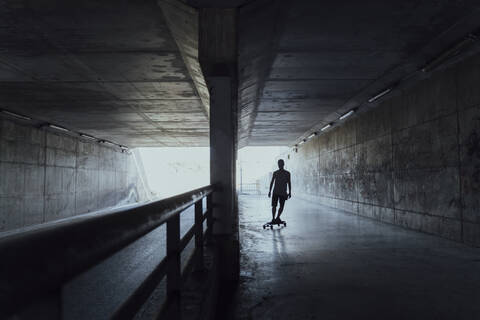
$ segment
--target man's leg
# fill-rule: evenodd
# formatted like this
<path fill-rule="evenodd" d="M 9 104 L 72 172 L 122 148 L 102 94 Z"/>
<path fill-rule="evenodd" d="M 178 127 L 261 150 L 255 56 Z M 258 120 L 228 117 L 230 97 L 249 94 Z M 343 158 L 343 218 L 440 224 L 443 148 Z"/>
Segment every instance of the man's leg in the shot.
<path fill-rule="evenodd" d="M 276 195 L 272 195 L 272 203 L 271 201 L 272 209 L 272 222 L 274 221 L 275 217 L 276 209 L 278 198 Z"/>
<path fill-rule="evenodd" d="M 286 198 L 287 197 L 280 196 L 279 198 L 280 206 L 278 212 L 278 214 L 277 219 L 280 220 L 280 217 L 283 211 Z"/>

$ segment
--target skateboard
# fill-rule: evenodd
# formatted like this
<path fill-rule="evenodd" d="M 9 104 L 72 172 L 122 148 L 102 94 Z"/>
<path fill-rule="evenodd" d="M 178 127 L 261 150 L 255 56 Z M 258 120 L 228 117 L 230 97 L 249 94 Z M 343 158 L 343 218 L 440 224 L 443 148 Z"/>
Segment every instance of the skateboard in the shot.
<path fill-rule="evenodd" d="M 277 223 L 268 222 L 263 225 L 263 229 L 264 229 L 268 228 L 273 229 L 273 226 L 276 225 L 278 226 L 283 225 L 285 227 L 287 226 L 286 221 L 282 221 Z"/>

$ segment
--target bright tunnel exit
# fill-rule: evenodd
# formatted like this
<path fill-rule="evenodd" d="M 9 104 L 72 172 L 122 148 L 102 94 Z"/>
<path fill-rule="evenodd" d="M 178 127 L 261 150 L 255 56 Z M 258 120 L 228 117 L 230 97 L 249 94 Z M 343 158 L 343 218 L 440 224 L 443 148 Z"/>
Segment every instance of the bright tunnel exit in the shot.
<path fill-rule="evenodd" d="M 172 147 L 156 148 L 151 147 L 147 148 L 138 148 L 139 164 L 143 165 L 145 181 L 154 198 L 165 198 L 186 192 L 210 184 L 210 155 L 208 147 Z"/>
<path fill-rule="evenodd" d="M 274 171 L 278 169 L 277 164 L 277 160 L 282 157 L 287 157 L 288 147 L 270 146 L 253 146 L 251 147 L 244 147 L 238 151 L 237 164 L 237 180 L 237 191 L 242 194 L 264 194 L 268 193 L 268 188 L 272 173 Z"/>
<path fill-rule="evenodd" d="M 157 148 L 147 147 L 137 149 L 137 162 L 144 173 L 144 183 L 151 192 L 152 198 L 165 198 L 182 193 L 210 184 L 210 152 L 209 147 L 169 147 Z M 253 146 L 241 148 L 237 154 L 236 186 L 238 192 L 248 194 L 266 194 L 268 190 L 268 185 L 272 172 L 278 169 L 276 163 L 278 158 L 287 156 L 288 148 L 275 146 Z"/>

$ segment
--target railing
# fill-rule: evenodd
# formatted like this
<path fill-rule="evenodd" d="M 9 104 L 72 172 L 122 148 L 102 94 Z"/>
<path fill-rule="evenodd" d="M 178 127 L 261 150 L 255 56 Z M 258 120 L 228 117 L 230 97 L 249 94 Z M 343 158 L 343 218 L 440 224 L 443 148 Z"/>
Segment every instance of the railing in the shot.
<path fill-rule="evenodd" d="M 254 182 L 256 183 L 244 183 L 240 184 L 239 188 L 238 188 L 242 194 L 261 194 L 260 183 L 258 182 Z"/>
<path fill-rule="evenodd" d="M 167 255 L 152 272 L 117 310 L 112 318 L 121 319 L 128 319 L 133 317 L 160 282 L 166 275 L 167 289 L 167 305 L 168 318 L 176 318 L 180 310 L 180 292 L 182 280 L 180 254 L 195 235 L 195 248 L 191 262 L 196 269 L 204 269 L 204 254 L 203 249 L 204 239 L 203 222 L 207 220 L 206 238 L 210 237 L 213 223 L 211 196 L 214 188 L 208 186 L 167 199 L 79 216 L 71 219 L 39 226 L 27 231 L 13 234 L 0 238 L 0 318 L 3 319 L 22 311 L 25 307 L 47 294 L 61 300 L 62 286 L 73 277 L 94 266 L 129 244 L 166 222 Z M 195 223 L 181 239 L 180 235 L 180 213 L 192 205 L 195 205 Z M 203 200 L 206 196 L 207 210 L 203 213 Z"/>

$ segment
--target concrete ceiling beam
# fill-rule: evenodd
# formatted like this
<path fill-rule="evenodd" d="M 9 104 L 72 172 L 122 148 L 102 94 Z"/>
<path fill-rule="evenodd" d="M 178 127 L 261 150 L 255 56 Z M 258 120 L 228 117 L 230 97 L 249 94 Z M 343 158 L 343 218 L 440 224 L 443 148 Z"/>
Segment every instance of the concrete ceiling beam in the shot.
<path fill-rule="evenodd" d="M 159 0 L 158 3 L 161 8 L 167 24 L 174 39 L 179 49 L 190 76 L 193 80 L 198 94 L 203 104 L 206 117 L 209 118 L 210 99 L 208 90 L 199 60 L 198 51 L 199 53 L 199 14 L 198 10 L 179 1 L 175 0 Z"/>

